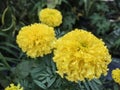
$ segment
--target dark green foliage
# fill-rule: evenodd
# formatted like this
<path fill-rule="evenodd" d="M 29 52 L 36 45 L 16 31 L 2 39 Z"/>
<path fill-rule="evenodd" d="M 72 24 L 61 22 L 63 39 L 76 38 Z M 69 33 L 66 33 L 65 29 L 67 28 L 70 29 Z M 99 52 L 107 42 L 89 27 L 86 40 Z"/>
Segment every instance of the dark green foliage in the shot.
<path fill-rule="evenodd" d="M 100 79 L 94 79 L 90 81 L 86 79 L 84 83 L 79 81 L 78 83 L 68 81 L 64 78 L 61 78 L 56 72 L 56 66 L 52 59 L 53 55 L 52 54 L 46 55 L 47 56 L 41 58 L 37 58 L 34 60 L 26 56 L 26 54 L 21 51 L 21 50 L 16 43 L 16 36 L 18 33 L 21 27 L 32 24 L 33 23 L 38 23 L 40 22 L 38 18 L 38 12 L 42 9 L 47 7 L 54 8 L 60 10 L 63 16 L 63 22 L 59 27 L 55 28 L 56 30 L 56 37 L 58 38 L 62 36 L 68 32 L 76 28 L 85 29 L 93 33 L 98 37 L 103 39 L 109 50 L 112 57 L 112 61 L 109 67 L 110 69 L 111 70 L 116 68 L 120 66 L 120 1 L 118 0 L 111 1 L 97 0 L 0 0 L 0 90 L 2 90 L 11 83 L 16 83 L 14 84 L 20 83 L 24 88 L 24 90 L 119 90 L 120 86 L 114 82 L 110 76 L 111 79 L 107 79 L 107 77 L 103 76 L 102 75 Z M 111 75 L 111 73 L 107 73 L 110 74 L 108 75 L 107 76 Z M 114 65 L 114 68 L 111 66 Z"/>
<path fill-rule="evenodd" d="M 120 29 L 116 30 L 115 30 L 110 33 L 106 36 L 105 40 L 108 46 L 111 51 L 110 51 L 113 55 L 120 56 Z"/>

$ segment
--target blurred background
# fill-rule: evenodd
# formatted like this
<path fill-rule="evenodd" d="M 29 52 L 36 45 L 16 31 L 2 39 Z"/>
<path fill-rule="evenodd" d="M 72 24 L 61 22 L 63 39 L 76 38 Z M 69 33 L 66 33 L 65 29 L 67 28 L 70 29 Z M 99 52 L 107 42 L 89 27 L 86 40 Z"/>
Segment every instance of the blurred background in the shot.
<path fill-rule="evenodd" d="M 21 60 L 22 59 L 26 60 L 27 58 L 25 54 L 19 49 L 16 43 L 16 36 L 18 33 L 21 27 L 27 25 L 34 23 L 39 23 L 38 12 L 42 9 L 47 7 L 51 8 L 55 8 L 61 11 L 61 12 L 63 16 L 63 22 L 60 26 L 56 28 L 56 33 L 58 38 L 62 36 L 66 33 L 76 28 L 83 29 L 87 30 L 91 32 L 99 38 L 103 39 L 103 40 L 107 46 L 112 57 L 112 61 L 109 66 L 109 72 L 107 76 L 107 77 L 101 79 L 102 85 L 102 89 L 99 90 L 120 90 L 118 85 L 114 84 L 111 77 L 111 70 L 115 69 L 116 68 L 120 68 L 120 0 L 0 0 L 0 90 L 4 90 L 2 89 L 7 86 L 11 81 L 13 82 L 17 82 L 16 78 L 15 77 L 19 78 L 19 74 L 15 76 L 16 73 L 15 70 L 19 71 L 21 70 L 21 66 L 24 66 L 24 63 L 20 64 Z M 27 86 L 32 81 L 29 78 L 25 79 L 23 77 L 27 77 L 28 73 L 24 74 L 21 80 L 23 80 L 22 82 L 23 84 L 21 85 L 25 86 L 25 83 L 27 88 L 24 90 L 49 90 L 47 89 L 40 89 L 37 87 L 33 85 L 33 86 L 38 89 L 28 88 Z M 55 89 L 58 90 L 75 90 L 73 89 L 76 85 L 71 85 L 72 89 Z M 25 66 L 28 65 L 27 67 L 29 71 L 30 69 L 30 62 L 26 62 Z M 82 90 L 94 90 L 92 89 L 81 89 Z M 54 89 L 48 89 L 51 90 L 56 90 Z M 68 86 L 72 84 L 70 82 L 70 84 Z M 80 90 L 79 89 L 75 89 L 76 90 Z M 67 84 L 66 86 L 63 87 L 67 87 Z M 96 90 L 98 89 L 93 89 Z"/>

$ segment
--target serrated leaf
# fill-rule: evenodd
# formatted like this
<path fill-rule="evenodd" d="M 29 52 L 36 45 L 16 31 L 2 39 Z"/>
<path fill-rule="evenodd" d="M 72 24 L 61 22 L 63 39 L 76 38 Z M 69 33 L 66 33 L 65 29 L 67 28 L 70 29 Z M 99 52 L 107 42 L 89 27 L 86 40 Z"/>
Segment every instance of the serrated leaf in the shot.
<path fill-rule="evenodd" d="M 41 81 L 46 87 L 47 80 L 46 77 L 45 79 Z"/>
<path fill-rule="evenodd" d="M 100 85 L 102 85 L 102 82 L 98 79 L 93 79 L 94 82 Z"/>
<path fill-rule="evenodd" d="M 116 30 L 115 30 L 106 36 L 105 40 L 106 40 L 108 44 L 113 45 L 114 45 L 115 41 L 120 38 L 120 29 Z M 110 47 L 111 47 L 111 46 L 110 45 Z"/>
<path fill-rule="evenodd" d="M 63 28 L 69 30 L 71 30 L 73 26 L 74 25 L 76 20 L 75 15 L 71 12 L 66 12 L 65 10 L 64 14 L 66 14 L 62 16 L 64 16 L 63 21 Z M 68 23 L 68 21 L 69 21 L 69 22 Z"/>
<path fill-rule="evenodd" d="M 113 31 L 105 37 L 105 41 L 110 51 L 113 55 L 116 55 L 120 56 L 120 42 L 119 44 L 120 36 L 120 29 L 116 30 Z"/>
<path fill-rule="evenodd" d="M 36 68 L 32 70 L 31 73 L 32 77 L 36 78 L 41 75 L 37 74 L 38 73 L 42 71 L 42 68 Z"/>
<path fill-rule="evenodd" d="M 53 79 L 48 80 L 48 84 L 47 87 L 49 87 L 55 82 L 56 78 L 56 77 L 51 78 Z"/>
<path fill-rule="evenodd" d="M 51 75 L 47 73 L 46 73 L 41 73 L 40 76 L 44 76 L 47 77 Z"/>
<path fill-rule="evenodd" d="M 51 62 L 52 70 L 55 75 L 56 72 L 56 67 L 54 62 L 52 60 Z"/>
<path fill-rule="evenodd" d="M 99 89 L 96 84 L 92 81 L 87 81 L 88 85 L 90 86 L 91 90 L 99 90 Z"/>
<path fill-rule="evenodd" d="M 62 82 L 61 78 L 57 78 L 55 82 L 55 86 L 58 87 L 60 87 L 62 83 Z"/>
<path fill-rule="evenodd" d="M 37 80 L 33 80 L 38 86 L 44 89 L 47 89 L 47 87 L 41 82 Z"/>
<path fill-rule="evenodd" d="M 100 90 L 100 89 L 97 84 L 93 81 L 91 81 L 92 85 L 94 86 L 94 90 Z M 101 89 L 102 89 L 102 88 L 101 87 Z"/>
<path fill-rule="evenodd" d="M 46 70 L 49 74 L 52 74 L 50 67 L 47 67 Z"/>
<path fill-rule="evenodd" d="M 46 78 L 44 77 L 39 77 L 38 80 L 42 80 Z"/>
<path fill-rule="evenodd" d="M 83 81 L 84 87 L 85 85 L 86 90 L 90 90 L 90 88 L 88 84 L 87 85 L 86 81 Z"/>
<path fill-rule="evenodd" d="M 80 90 L 84 90 L 83 86 L 82 85 L 81 81 L 78 81 L 78 83 Z"/>

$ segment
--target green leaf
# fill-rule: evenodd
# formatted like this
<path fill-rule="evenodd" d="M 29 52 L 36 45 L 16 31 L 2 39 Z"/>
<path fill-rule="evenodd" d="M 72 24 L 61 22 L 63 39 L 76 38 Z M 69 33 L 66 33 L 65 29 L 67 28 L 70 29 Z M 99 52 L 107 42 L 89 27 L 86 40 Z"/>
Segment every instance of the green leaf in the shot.
<path fill-rule="evenodd" d="M 14 52 L 14 51 L 10 49 L 5 47 L 6 46 L 0 46 L 0 49 L 4 50 L 9 53 L 16 57 L 17 57 L 16 52 Z"/>
<path fill-rule="evenodd" d="M 115 83 L 114 82 L 114 87 L 113 85 L 114 90 L 119 90 L 119 85 Z"/>
<path fill-rule="evenodd" d="M 85 16 L 88 16 L 92 6 L 93 6 L 93 5 L 95 1 L 96 0 L 90 0 L 92 1 L 87 0 L 83 0 L 84 4 L 84 8 Z"/>
<path fill-rule="evenodd" d="M 37 80 L 33 80 L 38 86 L 44 89 L 47 89 L 47 87 L 41 82 Z"/>
<path fill-rule="evenodd" d="M 42 67 L 36 67 L 38 68 L 34 68 L 31 72 L 31 75 L 33 79 L 40 78 L 40 77 L 44 77 L 45 79 L 46 74 L 45 74 L 41 71 L 44 71 L 44 68 Z M 41 72 L 41 73 L 40 74 L 40 72 Z"/>
<path fill-rule="evenodd" d="M 89 81 L 87 80 L 88 85 L 90 86 L 91 90 L 100 90 L 96 83 L 93 81 Z"/>
<path fill-rule="evenodd" d="M 3 26 L 5 23 L 4 19 L 5 19 L 6 12 L 8 11 L 9 7 L 7 7 L 4 11 L 2 15 L 2 22 Z"/>
<path fill-rule="evenodd" d="M 13 41 L 13 40 L 15 38 L 11 37 L 5 33 L 4 33 L 0 31 L 0 36 L 1 36 L 10 40 Z"/>
<path fill-rule="evenodd" d="M 120 65 L 120 58 L 112 57 L 112 61 L 111 64 L 113 62 L 119 65 Z"/>
<path fill-rule="evenodd" d="M 108 12 L 109 10 L 109 8 L 107 4 L 102 2 L 102 3 L 96 5 L 98 11 L 104 12 Z"/>
<path fill-rule="evenodd" d="M 95 90 L 94 85 L 91 85 L 93 84 L 89 81 L 87 81 L 88 85 L 90 86 L 91 90 Z"/>
<path fill-rule="evenodd" d="M 63 25 L 62 23 L 63 30 L 64 28 L 66 32 L 66 30 L 71 30 L 74 24 L 75 24 L 76 18 L 76 17 L 72 11 L 70 12 L 68 12 L 64 11 L 63 18 L 64 16 L 63 21 Z"/>
<path fill-rule="evenodd" d="M 86 81 L 83 81 L 84 87 L 85 85 L 86 90 L 90 90 L 90 88 L 88 84 L 87 85 Z"/>
<path fill-rule="evenodd" d="M 100 90 L 100 89 L 96 83 L 92 80 L 91 82 L 94 87 L 94 90 Z"/>
<path fill-rule="evenodd" d="M 47 0 L 47 7 L 50 8 L 55 8 L 57 6 L 55 5 L 60 5 L 61 4 L 61 0 Z"/>
<path fill-rule="evenodd" d="M 0 62 L 1 60 L 6 67 L 6 69 L 7 67 L 9 71 L 11 68 L 10 66 L 3 55 L 0 53 Z"/>
<path fill-rule="evenodd" d="M 53 72 L 56 72 L 51 70 L 54 70 L 50 67 L 53 67 L 51 66 L 55 64 L 50 64 L 52 63 L 51 58 L 52 58 L 51 55 L 46 55 L 46 57 L 42 58 L 42 61 L 41 59 L 40 65 L 39 65 L 32 70 L 31 73 L 31 75 L 34 82 L 34 80 L 38 82 L 39 82 L 40 85 L 37 86 L 40 86 L 42 88 L 47 88 L 47 89 L 51 87 L 56 80 L 57 79 L 57 75 Z"/>
<path fill-rule="evenodd" d="M 17 46 L 12 44 L 8 42 L 0 42 L 0 45 L 4 45 L 2 46 L 6 45 L 5 46 L 13 48 L 17 50 L 20 50 Z"/>
<path fill-rule="evenodd" d="M 103 15 L 101 16 L 100 14 L 96 13 L 95 13 L 91 16 L 90 17 L 92 25 L 93 25 L 96 29 L 95 33 L 99 35 L 100 34 L 104 35 L 105 33 L 109 31 L 111 23 L 110 21 L 106 19 Z"/>
<path fill-rule="evenodd" d="M 51 68 L 47 67 L 46 70 L 49 74 L 52 74 Z"/>
<path fill-rule="evenodd" d="M 113 31 L 105 37 L 105 41 L 110 51 L 113 55 L 117 55 L 120 56 L 119 51 L 120 53 L 120 29 L 116 30 Z"/>
<path fill-rule="evenodd" d="M 14 75 L 15 74 L 20 78 L 24 78 L 27 77 L 30 73 L 32 66 L 32 62 L 30 61 L 24 61 L 20 63 L 16 66 L 15 71 L 15 72 L 13 70 Z"/>
<path fill-rule="evenodd" d="M 102 85 L 102 82 L 98 79 L 93 79 L 93 81 L 97 84 Z"/>
<path fill-rule="evenodd" d="M 46 78 L 44 77 L 39 77 L 38 80 L 44 80 Z"/>
<path fill-rule="evenodd" d="M 3 31 L 7 31 L 11 29 L 15 24 L 16 23 L 12 20 L 11 24 L 6 28 L 0 29 Z"/>
<path fill-rule="evenodd" d="M 9 85 L 10 81 L 7 79 L 5 74 L 2 73 L 4 72 L 0 72 L 0 85 L 5 88 L 5 87 Z M 1 89 L 1 88 L 0 87 L 0 89 Z"/>
<path fill-rule="evenodd" d="M 55 82 L 56 78 L 57 77 L 53 77 L 53 78 L 47 81 L 48 83 L 47 87 L 49 87 Z"/>
<path fill-rule="evenodd" d="M 83 86 L 81 81 L 78 81 L 78 83 L 80 90 L 84 90 Z"/>
<path fill-rule="evenodd" d="M 8 61 L 13 63 L 17 63 L 22 60 L 20 60 L 20 59 L 8 57 L 5 57 L 6 61 Z"/>

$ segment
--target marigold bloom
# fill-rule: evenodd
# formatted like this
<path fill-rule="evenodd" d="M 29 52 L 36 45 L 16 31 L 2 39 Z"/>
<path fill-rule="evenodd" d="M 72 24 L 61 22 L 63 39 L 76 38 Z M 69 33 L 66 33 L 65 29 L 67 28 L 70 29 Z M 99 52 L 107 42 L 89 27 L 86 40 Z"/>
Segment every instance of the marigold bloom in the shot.
<path fill-rule="evenodd" d="M 19 83 L 16 87 L 14 84 L 10 84 L 10 86 L 8 86 L 4 89 L 7 90 L 23 90 L 23 88 L 22 86 L 21 88 Z"/>
<path fill-rule="evenodd" d="M 53 48 L 53 44 L 56 39 L 55 37 L 55 33 L 53 28 L 48 26 L 44 24 L 38 24 L 36 23 L 28 26 L 26 26 L 22 28 L 21 29 L 18 35 L 17 34 L 17 39 L 16 41 L 19 46 L 22 50 L 23 52 L 27 52 L 25 53 L 32 58 L 39 57 L 39 56 L 43 56 L 45 53 L 45 55 L 51 53 L 51 51 Z"/>
<path fill-rule="evenodd" d="M 59 26 L 62 22 L 62 17 L 61 12 L 55 9 L 45 8 L 46 9 L 42 9 L 39 13 L 39 18 L 41 22 L 50 26 L 54 27 Z"/>
<path fill-rule="evenodd" d="M 89 32 L 88 32 L 84 30 L 76 29 L 68 33 L 62 37 L 57 40 L 55 46 L 54 55 L 53 59 L 56 64 L 58 70 L 57 73 L 62 77 L 64 77 L 65 76 L 68 80 L 77 82 L 78 80 L 83 81 L 84 81 L 85 78 L 88 78 L 90 80 L 94 78 L 98 78 L 102 75 L 100 74 L 107 74 L 107 66 L 111 61 L 111 57 L 108 52 L 108 50 L 106 46 L 104 46 L 104 42 L 100 39 L 99 39 Z"/>
<path fill-rule="evenodd" d="M 116 69 L 112 71 L 112 77 L 115 82 L 119 84 L 120 84 L 120 69 L 118 68 L 116 68 Z"/>

